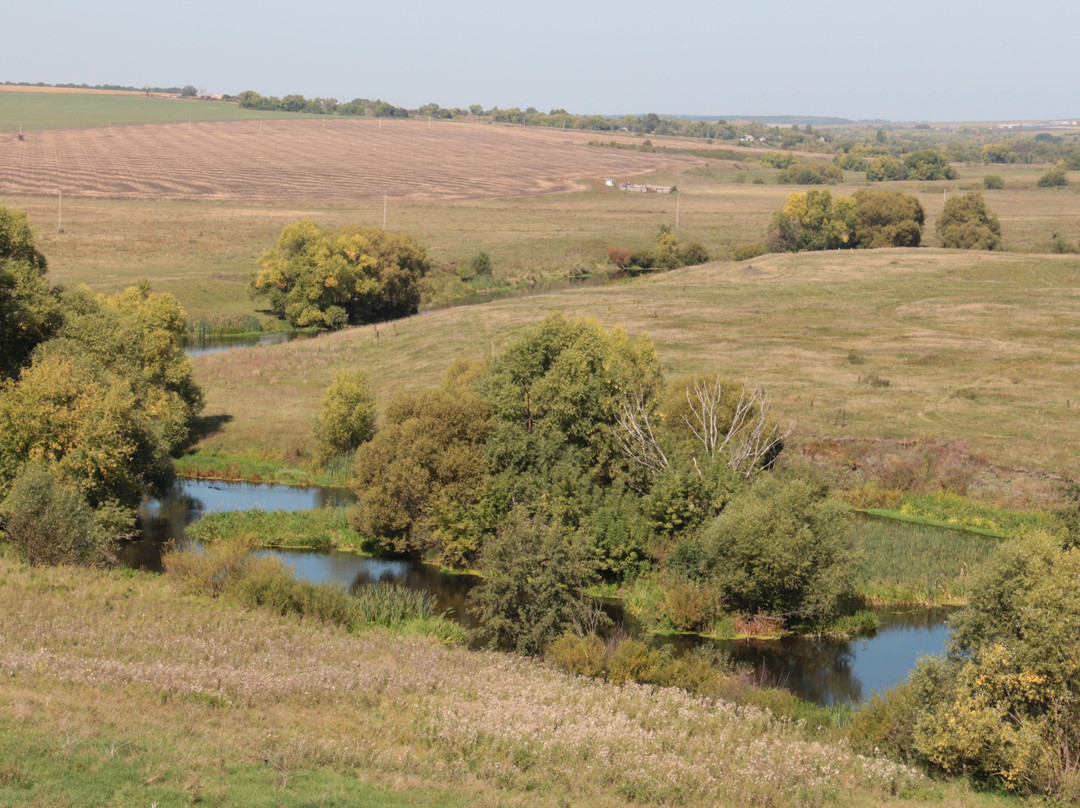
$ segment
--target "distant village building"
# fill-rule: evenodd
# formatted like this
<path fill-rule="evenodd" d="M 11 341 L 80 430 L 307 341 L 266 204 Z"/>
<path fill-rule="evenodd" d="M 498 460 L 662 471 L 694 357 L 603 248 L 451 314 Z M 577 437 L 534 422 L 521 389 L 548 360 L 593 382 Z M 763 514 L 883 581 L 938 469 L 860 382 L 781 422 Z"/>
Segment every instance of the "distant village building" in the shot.
<path fill-rule="evenodd" d="M 673 185 L 652 185 L 629 183 L 624 183 L 619 186 L 619 190 L 642 193 L 658 193 L 669 194 L 677 191 L 677 186 Z"/>
<path fill-rule="evenodd" d="M 615 187 L 616 183 L 615 182 L 612 178 L 606 178 L 604 181 L 606 186 L 613 187 Z"/>

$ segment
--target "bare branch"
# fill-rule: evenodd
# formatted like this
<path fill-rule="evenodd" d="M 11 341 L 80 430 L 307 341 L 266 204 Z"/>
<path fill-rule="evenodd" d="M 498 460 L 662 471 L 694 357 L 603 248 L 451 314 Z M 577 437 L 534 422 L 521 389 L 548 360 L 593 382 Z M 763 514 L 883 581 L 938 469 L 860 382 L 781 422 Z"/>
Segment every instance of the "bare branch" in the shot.
<path fill-rule="evenodd" d="M 654 434 L 644 399 L 644 391 L 639 387 L 634 399 L 624 396 L 618 418 L 618 427 L 613 432 L 620 449 L 627 458 L 654 474 L 660 474 L 668 467 L 669 462 Z"/>

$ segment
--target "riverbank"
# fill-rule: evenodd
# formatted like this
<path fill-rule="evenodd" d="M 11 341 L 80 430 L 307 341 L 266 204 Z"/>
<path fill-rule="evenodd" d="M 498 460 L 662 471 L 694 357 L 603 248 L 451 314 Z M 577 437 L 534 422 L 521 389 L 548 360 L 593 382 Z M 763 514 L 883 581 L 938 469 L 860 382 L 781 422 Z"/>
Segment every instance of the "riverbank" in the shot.
<path fill-rule="evenodd" d="M 932 783 L 889 761 L 861 759 L 840 743 L 839 730 L 807 737 L 799 727 L 755 708 L 691 697 L 680 691 L 568 677 L 537 663 L 511 656 L 471 651 L 377 629 L 353 635 L 315 620 L 290 618 L 182 593 L 163 576 L 66 568 L 33 569 L 0 557 L 0 802 L 6 805 L 158 804 L 163 807 L 203 801 L 224 806 L 338 804 L 465 806 L 586 804 L 602 808 L 635 804 L 802 805 L 831 802 L 842 793 L 845 806 L 945 804 L 972 808 L 1001 801 L 967 792 L 961 785 Z"/>

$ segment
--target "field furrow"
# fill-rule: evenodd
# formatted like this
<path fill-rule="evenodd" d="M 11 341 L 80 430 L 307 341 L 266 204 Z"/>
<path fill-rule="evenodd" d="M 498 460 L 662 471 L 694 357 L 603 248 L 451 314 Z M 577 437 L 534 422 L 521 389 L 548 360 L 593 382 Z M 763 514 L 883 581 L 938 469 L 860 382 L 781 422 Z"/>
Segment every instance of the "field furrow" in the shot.
<path fill-rule="evenodd" d="M 246 201 L 315 200 L 337 202 L 381 197 L 439 199 L 517 196 L 571 190 L 581 178 L 609 175 L 626 178 L 694 160 L 679 156 L 588 148 L 589 133 L 446 122 L 355 120 L 274 120 L 168 124 L 27 132 L 22 142 L 13 136 L 0 142 L 0 194 L 52 194 L 59 183 L 67 196 L 190 199 L 205 198 Z"/>

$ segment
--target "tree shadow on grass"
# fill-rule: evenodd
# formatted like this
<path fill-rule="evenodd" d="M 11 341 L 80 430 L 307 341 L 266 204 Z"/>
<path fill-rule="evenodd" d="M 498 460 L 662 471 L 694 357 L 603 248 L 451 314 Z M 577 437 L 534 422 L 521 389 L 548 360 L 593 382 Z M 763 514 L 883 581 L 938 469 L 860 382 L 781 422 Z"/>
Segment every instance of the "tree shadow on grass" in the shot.
<path fill-rule="evenodd" d="M 213 435 L 221 431 L 224 425 L 235 419 L 229 414 L 214 414 L 216 415 L 197 416 L 191 419 L 189 435 L 187 443 L 188 448 L 202 439 Z"/>

